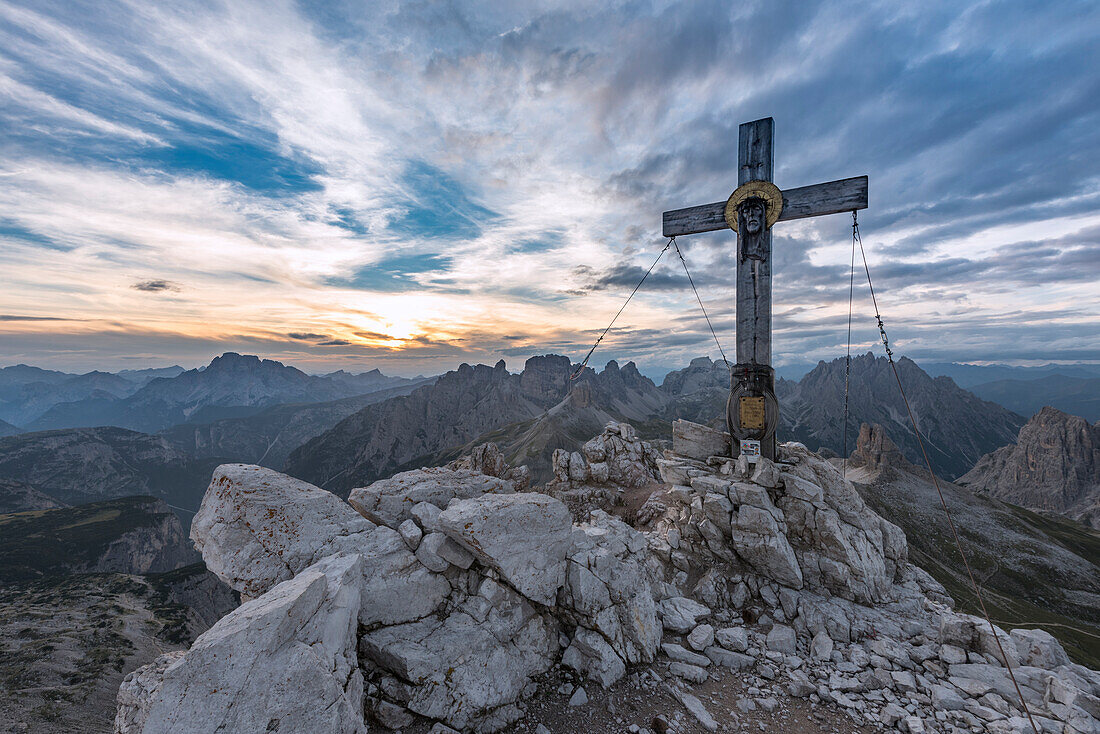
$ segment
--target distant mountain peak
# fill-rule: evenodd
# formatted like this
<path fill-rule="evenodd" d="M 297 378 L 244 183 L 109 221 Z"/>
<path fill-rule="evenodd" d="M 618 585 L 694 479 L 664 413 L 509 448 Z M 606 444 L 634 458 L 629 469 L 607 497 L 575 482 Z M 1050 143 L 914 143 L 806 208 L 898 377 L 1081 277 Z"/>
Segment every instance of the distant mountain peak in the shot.
<path fill-rule="evenodd" d="M 1100 529 L 1100 425 L 1092 425 L 1083 418 L 1071 415 L 1046 405 L 1020 429 L 1016 444 L 1003 447 L 982 457 L 973 468 L 957 481 L 972 489 L 1029 508 L 1060 513 Z"/>

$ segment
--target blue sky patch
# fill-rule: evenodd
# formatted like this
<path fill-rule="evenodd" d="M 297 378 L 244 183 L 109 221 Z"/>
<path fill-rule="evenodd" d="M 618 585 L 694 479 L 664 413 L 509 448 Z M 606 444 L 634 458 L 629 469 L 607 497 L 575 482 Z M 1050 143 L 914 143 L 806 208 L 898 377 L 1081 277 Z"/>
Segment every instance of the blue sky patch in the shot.
<path fill-rule="evenodd" d="M 326 282 L 330 285 L 385 292 L 402 291 L 414 287 L 421 287 L 413 276 L 431 272 L 444 272 L 451 266 L 452 258 L 446 255 L 429 253 L 427 254 L 408 254 L 396 256 L 358 269 L 350 278 L 331 278 Z"/>
<path fill-rule="evenodd" d="M 456 180 L 438 168 L 424 162 L 410 161 L 400 183 L 404 193 L 404 198 L 394 203 L 402 212 L 390 222 L 390 228 L 395 234 L 427 238 L 472 239 L 480 235 L 483 226 L 499 218 L 496 213 L 474 202 L 465 188 Z"/>

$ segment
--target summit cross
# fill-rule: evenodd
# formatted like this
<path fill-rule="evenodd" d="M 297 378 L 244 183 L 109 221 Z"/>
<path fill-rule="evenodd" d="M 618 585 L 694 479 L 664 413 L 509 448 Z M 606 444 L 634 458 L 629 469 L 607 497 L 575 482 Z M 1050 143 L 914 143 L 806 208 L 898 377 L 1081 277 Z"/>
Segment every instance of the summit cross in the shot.
<path fill-rule="evenodd" d="M 771 365 L 771 226 L 776 222 L 853 211 L 868 207 L 868 179 L 866 175 L 780 191 L 772 182 L 774 121 L 770 117 L 739 125 L 738 188 L 726 201 L 663 212 L 663 235 L 673 237 L 731 228 L 737 232 L 736 307 L 736 365 L 732 368 L 730 396 L 727 405 L 727 420 L 734 458 L 744 452 L 751 462 L 760 456 L 776 459 L 775 435 L 780 412 L 774 391 L 774 371 Z"/>

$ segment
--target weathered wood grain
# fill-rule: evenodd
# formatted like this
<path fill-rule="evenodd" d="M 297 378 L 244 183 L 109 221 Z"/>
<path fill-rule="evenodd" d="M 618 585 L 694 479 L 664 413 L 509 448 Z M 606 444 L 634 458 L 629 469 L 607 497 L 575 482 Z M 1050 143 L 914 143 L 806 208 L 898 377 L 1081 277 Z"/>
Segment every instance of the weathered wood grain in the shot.
<path fill-rule="evenodd" d="M 736 352 L 738 364 L 751 363 L 771 365 L 772 299 L 771 276 L 771 232 L 768 228 L 760 234 L 758 244 L 754 246 L 763 256 L 763 260 L 749 259 L 741 257 L 743 233 L 738 235 L 738 251 L 736 277 Z M 771 181 L 773 167 L 773 134 L 774 124 L 771 117 L 739 125 L 738 169 L 739 185 L 753 180 Z"/>
<path fill-rule="evenodd" d="M 784 204 L 779 221 L 783 221 L 864 209 L 868 208 L 868 176 L 860 176 L 782 191 Z M 669 237 L 713 231 L 729 228 L 724 218 L 725 201 L 663 212 L 663 235 Z"/>
<path fill-rule="evenodd" d="M 739 128 L 738 163 L 738 186 L 753 180 L 771 181 L 773 173 L 773 153 L 774 119 L 770 117 L 746 123 L 742 123 Z"/>

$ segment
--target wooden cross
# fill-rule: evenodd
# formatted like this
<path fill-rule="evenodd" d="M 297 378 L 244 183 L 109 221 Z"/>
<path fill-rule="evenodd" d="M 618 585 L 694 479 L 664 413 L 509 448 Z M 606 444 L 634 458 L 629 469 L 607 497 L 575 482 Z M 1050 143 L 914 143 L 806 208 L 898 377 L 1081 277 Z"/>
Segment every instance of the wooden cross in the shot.
<path fill-rule="evenodd" d="M 771 366 L 771 227 L 766 226 L 753 239 L 753 252 L 745 253 L 745 227 L 738 228 L 738 249 L 736 283 L 736 364 L 733 369 L 730 397 L 727 406 L 727 423 L 732 439 L 732 454 L 735 458 L 743 451 L 751 462 L 759 455 L 775 460 L 775 433 L 780 412 L 774 393 L 774 371 Z M 861 176 L 781 191 L 782 209 L 777 221 L 783 221 L 864 209 L 868 207 L 868 177 Z M 738 187 L 755 181 L 772 182 L 774 120 L 770 117 L 739 125 L 738 170 Z M 672 237 L 725 229 L 731 226 L 726 219 L 727 201 L 663 212 L 663 235 Z"/>

